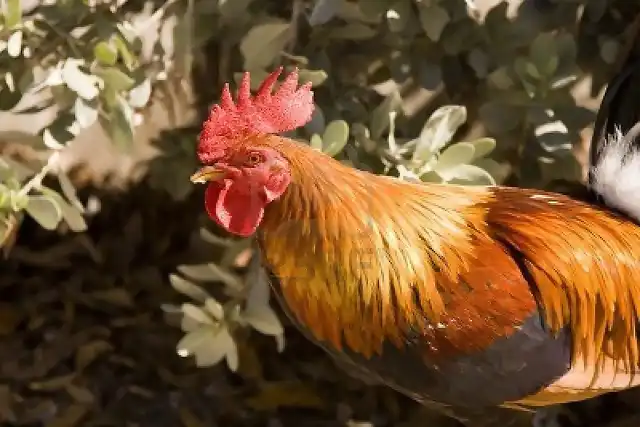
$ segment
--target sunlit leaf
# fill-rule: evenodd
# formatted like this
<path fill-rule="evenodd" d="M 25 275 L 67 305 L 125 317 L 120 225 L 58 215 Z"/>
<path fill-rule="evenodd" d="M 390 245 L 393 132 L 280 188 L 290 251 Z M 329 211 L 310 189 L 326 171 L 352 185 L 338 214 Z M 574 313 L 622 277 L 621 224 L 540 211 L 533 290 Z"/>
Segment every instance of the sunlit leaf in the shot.
<path fill-rule="evenodd" d="M 187 316 L 200 323 L 205 324 L 209 324 L 209 325 L 213 324 L 213 320 L 202 308 L 198 307 L 193 304 L 189 303 L 183 303 L 181 308 L 185 316 Z"/>
<path fill-rule="evenodd" d="M 429 117 L 422 130 L 419 141 L 414 151 L 413 158 L 414 162 L 423 162 L 429 159 L 433 153 L 438 151 L 448 143 L 459 128 L 467 120 L 467 114 L 466 107 L 457 105 L 446 105 L 438 109 Z"/>
<path fill-rule="evenodd" d="M 341 152 L 348 141 L 349 133 L 349 126 L 347 122 L 343 120 L 334 120 L 327 125 L 322 137 L 323 151 L 328 155 L 333 157 Z"/>
<path fill-rule="evenodd" d="M 7 49 L 8 55 L 14 58 L 20 56 L 22 50 L 22 46 L 23 34 L 22 30 L 17 30 L 11 34 L 8 40 Z"/>
<path fill-rule="evenodd" d="M 197 301 L 202 302 L 209 298 L 209 294 L 203 289 L 199 286 L 174 274 L 169 276 L 170 282 L 173 288 L 177 291 Z"/>
<path fill-rule="evenodd" d="M 99 93 L 98 85 L 99 79 L 93 75 L 87 74 L 78 68 L 82 65 L 82 61 L 77 59 L 67 59 L 64 63 L 61 76 L 64 83 L 81 97 L 87 100 L 93 100 Z"/>
<path fill-rule="evenodd" d="M 85 101 L 82 97 L 78 97 L 74 105 L 74 113 L 77 121 L 82 128 L 87 128 L 95 123 L 98 117 L 98 111 L 97 104 L 90 101 Z"/>
<path fill-rule="evenodd" d="M 266 335 L 278 335 L 283 333 L 283 327 L 276 313 L 267 305 L 255 305 L 243 313 L 243 317 L 253 328 Z"/>
<path fill-rule="evenodd" d="M 468 164 L 474 157 L 475 150 L 472 144 L 464 142 L 456 143 L 446 148 L 440 155 L 434 169 L 439 175 L 443 176 L 449 170 L 463 164 Z"/>
<path fill-rule="evenodd" d="M 62 212 L 58 203 L 50 197 L 41 195 L 33 195 L 35 196 L 30 196 L 26 208 L 27 213 L 43 227 L 48 230 L 52 230 L 56 229 L 62 218 Z"/>
<path fill-rule="evenodd" d="M 140 84 L 133 88 L 129 92 L 129 103 L 132 107 L 137 108 L 141 108 L 147 105 L 151 94 L 151 81 L 148 79 L 144 79 Z"/>
<path fill-rule="evenodd" d="M 94 47 L 94 56 L 98 61 L 104 65 L 115 65 L 118 58 L 118 52 L 117 48 L 110 43 L 105 41 L 102 41 L 97 43 Z"/>

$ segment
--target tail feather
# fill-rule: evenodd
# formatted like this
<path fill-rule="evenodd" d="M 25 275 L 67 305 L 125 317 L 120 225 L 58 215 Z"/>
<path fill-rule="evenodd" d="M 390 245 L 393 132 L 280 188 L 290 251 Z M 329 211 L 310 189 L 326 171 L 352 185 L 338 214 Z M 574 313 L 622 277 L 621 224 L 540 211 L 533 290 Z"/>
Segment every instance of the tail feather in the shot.
<path fill-rule="evenodd" d="M 604 139 L 597 157 L 597 162 L 590 167 L 590 180 L 589 185 L 592 191 L 599 195 L 604 203 L 610 207 L 616 209 L 637 221 L 640 221 L 640 122 L 637 122 L 625 135 L 619 127 L 614 130 L 614 134 Z"/>
<path fill-rule="evenodd" d="M 640 222 L 640 109 L 637 105 L 640 94 L 640 55 L 632 53 L 622 68 L 612 79 L 608 85 L 596 119 L 591 143 L 588 184 L 590 190 L 602 203 Z"/>

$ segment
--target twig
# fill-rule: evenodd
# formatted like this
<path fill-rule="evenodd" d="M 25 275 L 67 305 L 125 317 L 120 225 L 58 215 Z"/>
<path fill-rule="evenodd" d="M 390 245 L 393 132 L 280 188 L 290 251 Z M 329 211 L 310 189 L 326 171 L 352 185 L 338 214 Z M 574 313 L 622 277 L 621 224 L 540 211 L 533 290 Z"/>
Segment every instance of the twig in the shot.
<path fill-rule="evenodd" d="M 31 190 L 35 189 L 40 187 L 44 178 L 51 170 L 57 166 L 60 155 L 60 151 L 55 151 L 49 158 L 47 162 L 40 171 L 29 180 L 21 189 L 19 193 L 22 197 L 28 195 Z"/>

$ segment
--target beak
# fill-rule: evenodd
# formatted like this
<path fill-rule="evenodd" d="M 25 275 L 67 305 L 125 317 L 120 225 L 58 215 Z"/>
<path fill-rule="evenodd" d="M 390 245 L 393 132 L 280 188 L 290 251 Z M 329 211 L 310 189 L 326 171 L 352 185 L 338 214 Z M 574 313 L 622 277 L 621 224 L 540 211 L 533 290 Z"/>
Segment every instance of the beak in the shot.
<path fill-rule="evenodd" d="M 190 177 L 191 182 L 195 184 L 201 184 L 222 179 L 225 176 L 226 172 L 213 166 L 204 166 Z"/>

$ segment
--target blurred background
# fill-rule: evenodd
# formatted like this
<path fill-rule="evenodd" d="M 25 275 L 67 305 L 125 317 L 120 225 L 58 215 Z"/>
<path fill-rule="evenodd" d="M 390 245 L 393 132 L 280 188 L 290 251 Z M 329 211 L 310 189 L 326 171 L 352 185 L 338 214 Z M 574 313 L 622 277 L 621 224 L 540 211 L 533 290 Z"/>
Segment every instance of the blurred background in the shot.
<path fill-rule="evenodd" d="M 338 370 L 324 354 L 295 331 L 270 298 L 265 281 L 251 267 L 250 241 L 226 237 L 204 215 L 202 191 L 187 180 L 196 168 L 195 147 L 201 123 L 226 81 L 234 85 L 246 69 L 256 85 L 276 66 L 299 67 L 302 80 L 313 82 L 317 106 L 311 123 L 291 135 L 359 169 L 428 181 L 470 185 L 503 184 L 559 190 L 581 180 L 593 122 L 605 85 L 635 45 L 640 3 L 626 0 L 155 0 L 3 0 L 0 45 L 0 422 L 7 426 L 52 427 L 100 426 L 155 427 L 269 426 L 276 427 L 461 426 L 458 422 L 416 404 L 386 388 L 367 386 Z M 633 390 L 562 409 L 571 425 L 595 426 L 603 410 L 616 411 L 619 427 L 640 425 L 633 412 L 640 402 L 640 393 Z"/>

